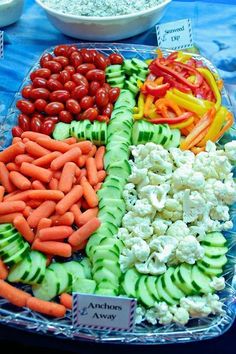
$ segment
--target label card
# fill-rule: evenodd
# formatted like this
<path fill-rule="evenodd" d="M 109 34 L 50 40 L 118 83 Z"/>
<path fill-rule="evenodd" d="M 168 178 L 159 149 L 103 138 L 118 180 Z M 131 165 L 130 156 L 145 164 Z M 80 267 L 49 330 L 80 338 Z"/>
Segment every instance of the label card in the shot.
<path fill-rule="evenodd" d="M 136 300 L 125 297 L 116 297 L 95 295 L 87 294 L 73 293 L 73 327 L 86 328 L 100 330 L 108 330 L 121 331 L 125 330 L 128 331 L 132 331 L 135 323 Z"/>
<path fill-rule="evenodd" d="M 193 47 L 193 41 L 191 21 L 190 19 L 185 19 L 177 21 L 165 23 L 157 25 L 156 28 L 158 46 L 163 49 L 167 49 L 178 50 Z"/>
<path fill-rule="evenodd" d="M 3 34 L 5 33 L 2 31 L 0 31 L 0 58 L 3 58 L 3 50 L 4 38 Z"/>

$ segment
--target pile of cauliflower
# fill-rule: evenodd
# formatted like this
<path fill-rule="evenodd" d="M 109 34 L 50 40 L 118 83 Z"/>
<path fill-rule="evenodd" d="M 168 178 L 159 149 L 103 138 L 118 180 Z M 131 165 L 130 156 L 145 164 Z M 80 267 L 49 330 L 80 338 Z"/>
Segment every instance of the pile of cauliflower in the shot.
<path fill-rule="evenodd" d="M 224 149 L 218 150 L 213 142 L 207 142 L 206 151 L 195 155 L 190 151 L 182 151 L 178 148 L 165 149 L 160 145 L 149 143 L 145 145 L 132 146 L 131 150 L 133 159 L 129 161 L 132 171 L 124 190 L 123 195 L 126 205 L 127 212 L 124 217 L 117 236 L 123 241 L 125 246 L 120 257 L 120 265 L 123 272 L 134 266 L 139 273 L 156 275 L 163 274 L 169 265 L 175 265 L 185 262 L 189 264 L 193 264 L 204 256 L 204 250 L 200 243 L 207 232 L 229 230 L 234 226 L 230 220 L 229 206 L 236 202 L 236 186 L 232 174 L 233 165 L 236 161 L 236 140 L 226 144 Z M 150 309 L 151 313 L 159 313 L 154 309 Z M 175 318 L 175 314 L 171 313 L 170 318 Z M 146 315 L 146 319 L 151 316 Z"/>

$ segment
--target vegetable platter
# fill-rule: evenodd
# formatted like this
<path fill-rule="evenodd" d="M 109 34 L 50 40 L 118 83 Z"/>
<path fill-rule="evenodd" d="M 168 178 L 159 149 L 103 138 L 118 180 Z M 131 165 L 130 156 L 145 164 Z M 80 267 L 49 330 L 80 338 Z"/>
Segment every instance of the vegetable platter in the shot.
<path fill-rule="evenodd" d="M 235 127 L 229 99 L 215 68 L 207 59 L 195 54 L 157 50 L 153 47 L 137 45 L 87 43 L 51 48 L 45 51 L 24 81 L 0 127 L 0 191 L 1 195 L 0 212 L 0 322 L 29 331 L 37 331 L 62 337 L 91 341 L 139 344 L 157 344 L 186 342 L 212 338 L 225 332 L 235 319 L 235 291 L 232 286 L 235 258 L 235 235 L 234 228 L 236 192 L 234 178 L 234 165 L 236 160 Z M 90 293 L 107 296 L 127 296 L 137 299 L 136 322 L 134 332 L 97 331 L 72 327 L 72 292 Z"/>

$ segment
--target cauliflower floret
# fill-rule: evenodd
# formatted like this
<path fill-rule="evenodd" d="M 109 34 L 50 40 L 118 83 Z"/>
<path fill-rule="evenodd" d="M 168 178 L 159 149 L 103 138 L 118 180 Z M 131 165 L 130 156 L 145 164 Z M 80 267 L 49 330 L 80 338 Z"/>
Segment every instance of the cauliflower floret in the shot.
<path fill-rule="evenodd" d="M 217 291 L 223 290 L 225 287 L 225 281 L 224 277 L 213 277 L 212 282 L 211 280 L 210 286 Z"/>
<path fill-rule="evenodd" d="M 151 323 L 152 325 L 156 325 L 157 323 L 157 314 L 154 308 L 151 308 L 147 310 L 145 316 L 145 320 L 146 318 L 147 322 Z"/>
<path fill-rule="evenodd" d="M 173 309 L 173 321 L 179 324 L 180 324 L 184 325 L 188 323 L 189 319 L 189 315 L 188 311 L 184 308 L 180 307 L 175 307 L 177 308 Z"/>
<path fill-rule="evenodd" d="M 186 223 L 181 220 L 178 220 L 176 221 L 170 225 L 166 233 L 167 235 L 172 236 L 178 239 L 181 239 L 189 235 L 190 235 L 190 231 Z"/>
<path fill-rule="evenodd" d="M 187 166 L 181 166 L 175 170 L 172 176 L 172 178 L 173 188 L 177 190 L 188 188 L 196 190 L 200 190 L 204 189 L 205 183 L 205 179 L 203 173 L 194 171 L 190 168 Z"/>
<path fill-rule="evenodd" d="M 211 311 L 211 313 L 215 315 L 216 314 L 221 314 L 221 315 L 225 314 L 225 310 L 224 312 L 223 307 L 224 304 L 219 300 L 219 296 L 216 294 L 207 294 L 205 297 L 207 305 L 210 307 Z"/>
<path fill-rule="evenodd" d="M 136 225 L 145 224 L 143 225 L 148 226 L 152 223 L 151 222 L 150 218 L 146 216 L 147 217 L 143 217 L 137 216 L 136 212 L 130 211 L 129 212 L 125 214 L 122 221 L 123 227 L 127 228 L 130 232 L 134 230 L 133 229 Z"/>
<path fill-rule="evenodd" d="M 137 201 L 133 207 L 132 210 L 139 216 L 153 215 L 154 214 L 155 216 L 155 210 L 153 210 L 153 206 L 152 206 L 147 198 L 142 198 L 144 199 L 137 200 Z"/>
<path fill-rule="evenodd" d="M 236 185 L 232 177 L 230 177 L 224 181 L 224 183 L 221 181 L 216 181 L 215 185 L 213 186 L 216 196 L 222 200 L 225 204 L 232 205 L 235 201 L 236 203 Z"/>
<path fill-rule="evenodd" d="M 145 313 L 146 311 L 143 307 L 139 306 L 137 306 L 136 309 L 135 325 L 136 324 L 140 324 L 143 320 L 144 322 L 145 317 Z"/>
<path fill-rule="evenodd" d="M 133 266 L 136 260 L 136 258 L 134 254 L 131 250 L 127 248 L 123 248 L 122 254 L 121 254 L 119 258 L 120 268 L 122 272 L 126 272 L 127 270 Z"/>
<path fill-rule="evenodd" d="M 199 192 L 195 191 L 190 192 L 187 188 L 184 192 L 183 203 L 183 221 L 186 223 L 192 222 L 198 219 L 199 215 L 201 215 L 207 212 L 209 212 L 209 206 L 202 196 Z"/>
<path fill-rule="evenodd" d="M 166 175 L 162 175 L 149 171 L 148 174 L 149 180 L 151 185 L 160 185 L 164 183 L 167 179 L 167 176 Z"/>
<path fill-rule="evenodd" d="M 224 146 L 225 153 L 229 160 L 233 162 L 236 162 L 236 140 L 233 140 L 233 141 L 226 143 Z"/>
<path fill-rule="evenodd" d="M 140 196 L 143 198 L 148 198 L 148 199 L 153 207 L 157 210 L 161 210 L 164 208 L 167 196 L 168 191 L 169 193 L 170 188 L 170 184 L 168 183 L 164 183 L 163 185 L 159 186 L 151 186 L 153 185 L 146 186 L 140 189 Z"/>
<path fill-rule="evenodd" d="M 191 165 L 194 163 L 195 157 L 194 153 L 188 150 L 184 151 L 182 151 L 178 148 L 170 148 L 170 155 L 173 161 L 177 167 L 179 167 L 183 165 L 191 168 Z"/>
<path fill-rule="evenodd" d="M 168 151 L 166 150 L 161 150 L 162 153 L 158 152 L 160 151 L 156 152 L 155 150 L 150 152 L 149 158 L 152 163 L 152 165 L 150 168 L 151 171 L 164 175 L 171 176 L 173 168 L 173 166 L 168 154 Z"/>
<path fill-rule="evenodd" d="M 119 228 L 117 235 L 118 238 L 122 241 L 123 241 L 126 246 L 128 246 L 130 242 L 131 237 L 132 237 L 128 230 L 125 228 Z"/>
<path fill-rule="evenodd" d="M 229 211 L 229 207 L 225 205 L 218 205 L 213 208 L 212 208 L 210 212 L 210 216 L 213 220 L 217 220 L 228 221 L 230 218 Z"/>
<path fill-rule="evenodd" d="M 149 221 L 145 220 L 143 220 L 140 224 L 136 224 L 132 229 L 132 236 L 137 237 L 144 239 L 146 239 L 150 238 L 153 234 L 153 227 L 149 225 Z"/>
<path fill-rule="evenodd" d="M 161 303 L 156 303 L 154 307 L 146 311 L 145 318 L 148 322 L 154 325 L 157 323 L 157 319 L 159 323 L 164 325 L 167 324 L 171 323 L 172 319 L 173 321 L 173 316 L 169 310 L 169 309 L 168 305 L 164 302 L 159 302 Z"/>
<path fill-rule="evenodd" d="M 160 235 L 164 235 L 165 234 L 167 229 L 168 229 L 168 226 L 171 225 L 171 222 L 163 219 L 157 218 L 152 222 L 152 227 L 153 225 L 155 235 L 160 236 Z"/>
<path fill-rule="evenodd" d="M 160 261 L 158 252 L 153 252 L 149 257 L 147 261 L 148 265 L 149 273 L 153 275 L 163 274 L 166 270 L 167 269 L 165 263 Z"/>
<path fill-rule="evenodd" d="M 147 176 L 147 172 L 148 172 L 147 168 L 142 168 L 144 169 L 137 168 L 134 164 L 132 167 L 132 172 L 128 179 L 129 182 L 131 182 L 136 185 L 142 182 L 143 179 Z"/>
<path fill-rule="evenodd" d="M 195 237 L 190 235 L 191 236 L 186 236 L 186 237 L 179 241 L 176 251 L 176 258 L 181 262 L 185 262 L 189 264 L 194 264 L 196 260 L 201 259 L 204 255 L 204 248 L 203 248 Z"/>
<path fill-rule="evenodd" d="M 169 236 L 160 236 L 157 238 L 152 240 L 149 245 L 151 249 L 152 250 L 157 251 L 157 252 L 156 256 L 159 261 L 163 263 L 167 263 L 173 256 L 176 249 L 178 243 L 176 239 L 176 238 Z"/>
<path fill-rule="evenodd" d="M 123 197 L 126 205 L 126 209 L 131 211 L 136 202 L 138 198 L 137 195 L 137 191 L 135 189 L 135 185 L 132 183 L 128 183 L 124 188 L 123 193 Z"/>
<path fill-rule="evenodd" d="M 206 297 L 202 296 L 188 296 L 190 297 L 185 297 L 181 299 L 180 300 L 180 307 L 181 307 L 188 311 L 191 316 L 194 317 L 203 317 L 207 316 L 211 313 L 211 309 L 209 305 L 208 305 L 206 301 Z"/>
<path fill-rule="evenodd" d="M 133 238 L 133 244 L 131 248 L 131 250 L 134 254 L 137 260 L 141 262 L 145 262 L 149 256 L 150 252 L 150 248 L 149 246 L 143 239 L 139 238 L 135 237 L 137 238 Z"/>

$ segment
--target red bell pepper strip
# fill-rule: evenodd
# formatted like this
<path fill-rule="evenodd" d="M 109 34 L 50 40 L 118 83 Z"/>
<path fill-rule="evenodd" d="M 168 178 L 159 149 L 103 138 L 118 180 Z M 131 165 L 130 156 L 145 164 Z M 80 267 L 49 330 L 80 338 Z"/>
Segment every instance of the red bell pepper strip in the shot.
<path fill-rule="evenodd" d="M 191 112 L 184 112 L 184 113 L 177 117 L 175 117 L 169 118 L 171 117 L 165 118 L 166 117 L 154 119 L 148 120 L 150 122 L 154 124 L 175 124 L 180 123 L 188 119 L 193 116 L 193 113 Z"/>
<path fill-rule="evenodd" d="M 167 91 L 170 87 L 170 84 L 168 83 L 163 84 L 159 85 L 156 84 L 152 82 L 148 82 L 150 83 L 145 84 L 145 91 L 149 94 L 155 97 L 156 98 L 160 97 L 164 97 Z"/>

